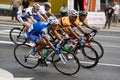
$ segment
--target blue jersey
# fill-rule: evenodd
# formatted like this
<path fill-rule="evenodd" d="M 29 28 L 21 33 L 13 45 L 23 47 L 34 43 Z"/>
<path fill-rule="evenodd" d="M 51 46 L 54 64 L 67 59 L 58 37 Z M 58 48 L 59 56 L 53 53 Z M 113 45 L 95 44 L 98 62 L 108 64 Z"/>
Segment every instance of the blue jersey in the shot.
<path fill-rule="evenodd" d="M 46 22 L 36 22 L 38 23 L 34 23 L 33 26 L 33 30 L 36 34 L 40 34 L 43 29 L 48 27 L 48 23 Z"/>
<path fill-rule="evenodd" d="M 36 22 L 38 23 L 34 23 L 29 29 L 27 33 L 27 35 L 28 39 L 32 40 L 34 42 L 39 41 L 41 38 L 42 37 L 46 35 L 47 35 L 47 31 L 48 23 L 46 22 Z"/>
<path fill-rule="evenodd" d="M 38 22 L 40 22 L 41 19 L 40 18 L 38 15 L 33 13 L 32 15 L 34 19 Z"/>

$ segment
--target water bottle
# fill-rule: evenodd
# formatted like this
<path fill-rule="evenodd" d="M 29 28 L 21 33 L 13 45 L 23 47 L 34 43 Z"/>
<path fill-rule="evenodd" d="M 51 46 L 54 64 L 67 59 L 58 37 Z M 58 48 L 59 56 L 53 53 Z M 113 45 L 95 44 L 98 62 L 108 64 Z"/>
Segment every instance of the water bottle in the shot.
<path fill-rule="evenodd" d="M 56 48 L 60 49 L 58 48 L 60 48 L 60 44 L 58 44 L 60 43 L 56 44 Z"/>
<path fill-rule="evenodd" d="M 70 43 L 68 44 L 67 44 L 64 46 L 63 47 L 64 50 L 69 51 L 73 48 L 72 44 Z"/>
<path fill-rule="evenodd" d="M 69 51 L 73 48 L 73 44 L 71 43 L 69 43 L 68 46 L 68 51 Z"/>
<path fill-rule="evenodd" d="M 65 44 L 63 47 L 63 50 L 67 50 L 67 46 Z"/>
<path fill-rule="evenodd" d="M 49 55 L 49 50 L 47 49 L 45 50 L 44 51 L 44 55 L 47 56 Z"/>
<path fill-rule="evenodd" d="M 85 40 L 83 39 L 82 40 L 81 38 L 80 43 L 82 46 L 85 42 Z"/>

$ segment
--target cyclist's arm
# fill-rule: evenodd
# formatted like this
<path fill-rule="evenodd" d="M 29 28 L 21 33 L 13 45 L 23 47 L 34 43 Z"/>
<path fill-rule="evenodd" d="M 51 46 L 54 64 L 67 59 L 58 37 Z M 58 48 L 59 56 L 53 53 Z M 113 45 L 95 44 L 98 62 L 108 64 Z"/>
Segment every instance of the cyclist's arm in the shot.
<path fill-rule="evenodd" d="M 50 12 L 47 12 L 51 15 L 49 16 L 54 16 L 54 14 Z"/>
<path fill-rule="evenodd" d="M 60 40 L 62 39 L 61 35 L 57 32 L 55 25 L 53 28 L 52 26 L 52 32 L 55 37 Z"/>
<path fill-rule="evenodd" d="M 88 28 L 92 30 L 94 29 L 88 25 L 88 24 L 83 21 L 83 25 Z"/>
<path fill-rule="evenodd" d="M 40 17 L 41 21 L 46 21 L 46 20 L 38 11 L 37 15 Z"/>
<path fill-rule="evenodd" d="M 81 27 L 82 26 L 75 24 L 77 23 L 73 23 L 74 25 L 75 26 L 76 26 L 78 30 L 84 34 L 85 34 L 85 33 Z"/>
<path fill-rule="evenodd" d="M 28 17 L 30 18 L 30 19 L 33 23 L 37 22 L 33 17 L 33 16 Z"/>
<path fill-rule="evenodd" d="M 48 18 L 46 14 L 45 14 L 41 14 L 47 21 Z"/>
<path fill-rule="evenodd" d="M 72 35 L 73 34 L 79 41 L 80 39 L 81 38 L 77 35 L 76 35 L 75 31 L 74 33 L 71 27 L 68 27 L 68 28 Z"/>

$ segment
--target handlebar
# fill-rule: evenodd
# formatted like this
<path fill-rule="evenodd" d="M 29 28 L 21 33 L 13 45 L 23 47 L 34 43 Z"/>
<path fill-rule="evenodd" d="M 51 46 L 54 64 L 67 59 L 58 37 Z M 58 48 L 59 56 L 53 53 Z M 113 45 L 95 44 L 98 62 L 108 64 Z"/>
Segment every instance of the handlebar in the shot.
<path fill-rule="evenodd" d="M 98 32 L 97 30 L 93 30 L 90 32 L 85 34 L 84 37 L 85 37 L 87 41 L 94 37 Z"/>

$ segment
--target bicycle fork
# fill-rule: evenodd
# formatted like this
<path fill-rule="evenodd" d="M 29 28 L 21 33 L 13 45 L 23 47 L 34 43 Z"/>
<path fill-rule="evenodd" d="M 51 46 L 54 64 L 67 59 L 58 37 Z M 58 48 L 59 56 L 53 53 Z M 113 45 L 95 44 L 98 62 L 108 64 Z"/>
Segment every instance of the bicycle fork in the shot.
<path fill-rule="evenodd" d="M 67 60 L 68 61 L 64 55 L 63 54 L 59 54 L 59 56 L 63 63 L 66 64 Z"/>

